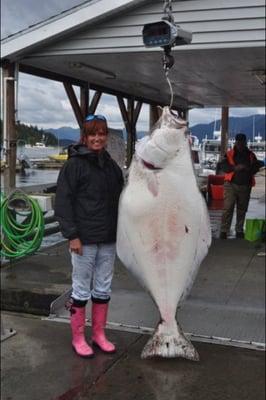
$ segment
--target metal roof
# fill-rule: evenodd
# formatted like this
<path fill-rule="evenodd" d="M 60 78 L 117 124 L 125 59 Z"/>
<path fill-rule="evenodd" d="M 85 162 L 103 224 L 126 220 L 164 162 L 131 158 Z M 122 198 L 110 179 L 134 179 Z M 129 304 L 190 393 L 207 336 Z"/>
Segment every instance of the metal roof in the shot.
<path fill-rule="evenodd" d="M 33 25 L 24 30 L 9 36 L 2 40 L 1 58 L 9 58 L 13 59 L 21 56 L 30 50 L 31 51 L 37 47 L 43 46 L 53 40 L 58 40 L 68 34 L 72 34 L 85 26 L 96 23 L 105 18 L 109 18 L 118 13 L 126 10 L 127 8 L 135 6 L 145 2 L 145 0 L 89 0 L 81 4 L 45 20 L 39 23 Z"/>
<path fill-rule="evenodd" d="M 162 67 L 162 48 L 146 49 L 142 42 L 142 28 L 144 23 L 161 20 L 163 13 L 163 1 L 126 0 L 93 0 L 82 4 L 2 41 L 2 58 L 18 62 L 22 71 L 61 80 L 66 77 L 74 83 L 87 82 L 94 88 L 99 88 L 110 93 L 120 93 L 126 96 L 134 96 L 149 102 L 166 105 L 169 101 L 169 89 L 165 79 Z M 193 40 L 191 44 L 174 48 L 175 64 L 170 73 L 175 94 L 174 107 L 232 106 L 256 107 L 265 105 L 265 89 L 262 82 L 265 77 L 265 5 L 263 0 L 239 0 L 179 0 L 172 2 L 175 19 L 182 28 L 193 31 Z"/>

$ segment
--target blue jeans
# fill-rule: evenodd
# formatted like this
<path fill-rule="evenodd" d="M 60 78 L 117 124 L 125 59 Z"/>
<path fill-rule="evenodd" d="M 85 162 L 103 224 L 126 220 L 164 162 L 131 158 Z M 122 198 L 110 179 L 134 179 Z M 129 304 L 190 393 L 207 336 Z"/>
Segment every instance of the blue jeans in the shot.
<path fill-rule="evenodd" d="M 77 300 L 85 301 L 90 299 L 92 297 L 97 299 L 108 300 L 110 296 L 116 250 L 116 246 L 115 243 L 108 243 L 106 244 L 99 244 L 83 245 L 83 255 L 81 256 L 73 252 L 71 254 L 72 264 L 73 268 L 72 273 L 72 297 Z"/>

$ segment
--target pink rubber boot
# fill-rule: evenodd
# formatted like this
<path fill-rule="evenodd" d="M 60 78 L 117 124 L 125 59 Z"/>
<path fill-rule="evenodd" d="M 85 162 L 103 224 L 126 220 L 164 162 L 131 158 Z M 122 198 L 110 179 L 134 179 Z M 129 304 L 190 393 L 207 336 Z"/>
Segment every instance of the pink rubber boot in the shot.
<path fill-rule="evenodd" d="M 87 343 L 85 339 L 85 307 L 76 307 L 72 305 L 70 310 L 71 314 L 71 318 L 72 340 L 72 346 L 76 353 L 80 356 L 86 358 L 91 358 L 95 355 L 92 349 Z"/>
<path fill-rule="evenodd" d="M 114 353 L 116 350 L 115 346 L 109 341 L 107 339 L 105 335 L 104 329 L 106 325 L 108 309 L 108 303 L 97 303 L 93 302 L 92 305 L 92 343 L 98 346 L 103 352 L 110 353 Z"/>

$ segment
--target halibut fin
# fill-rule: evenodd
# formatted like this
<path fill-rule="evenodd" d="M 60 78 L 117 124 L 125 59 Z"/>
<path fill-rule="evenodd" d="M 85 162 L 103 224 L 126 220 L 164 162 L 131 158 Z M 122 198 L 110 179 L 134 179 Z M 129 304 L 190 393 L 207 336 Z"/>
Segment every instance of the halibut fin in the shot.
<path fill-rule="evenodd" d="M 199 357 L 198 353 L 190 341 L 190 340 L 185 337 L 181 329 L 177 323 L 173 324 L 170 330 L 165 321 L 162 321 L 157 327 L 153 336 L 149 340 L 142 351 L 141 358 L 146 359 L 155 357 L 170 358 L 174 358 L 179 357 L 194 361 L 199 361 Z"/>

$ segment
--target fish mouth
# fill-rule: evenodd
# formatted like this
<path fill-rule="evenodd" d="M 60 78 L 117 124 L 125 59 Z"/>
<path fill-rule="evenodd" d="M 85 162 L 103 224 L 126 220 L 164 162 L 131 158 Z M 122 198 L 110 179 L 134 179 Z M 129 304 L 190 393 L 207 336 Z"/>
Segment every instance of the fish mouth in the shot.
<path fill-rule="evenodd" d="M 156 167 L 152 164 L 148 162 L 144 161 L 146 160 L 141 159 L 142 162 L 145 167 L 152 170 L 159 170 L 163 169 L 159 167 Z"/>

